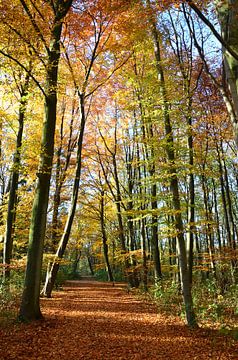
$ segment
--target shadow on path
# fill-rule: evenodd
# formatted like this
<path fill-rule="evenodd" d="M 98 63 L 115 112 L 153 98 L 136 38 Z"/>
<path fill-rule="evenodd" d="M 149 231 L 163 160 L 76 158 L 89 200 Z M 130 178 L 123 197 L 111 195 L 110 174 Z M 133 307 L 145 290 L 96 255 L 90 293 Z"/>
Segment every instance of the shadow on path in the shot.
<path fill-rule="evenodd" d="M 169 317 L 158 313 L 156 306 L 141 300 L 126 292 L 124 283 L 113 286 L 109 283 L 97 282 L 91 279 L 84 279 L 80 281 L 71 281 L 67 283 L 63 291 L 55 292 L 53 299 L 42 299 L 42 308 L 45 317 L 44 321 L 26 325 L 16 325 L 2 332 L 0 342 L 0 360 L 26 360 L 34 359 L 39 360 L 58 359 L 75 360 L 79 359 L 88 360 L 127 360 L 138 359 L 151 360 L 162 359 L 166 360 L 193 359 L 206 360 L 210 359 L 229 360 L 238 360 L 238 343 L 227 337 L 221 336 L 215 331 L 210 331 L 201 329 L 190 331 L 179 318 Z"/>

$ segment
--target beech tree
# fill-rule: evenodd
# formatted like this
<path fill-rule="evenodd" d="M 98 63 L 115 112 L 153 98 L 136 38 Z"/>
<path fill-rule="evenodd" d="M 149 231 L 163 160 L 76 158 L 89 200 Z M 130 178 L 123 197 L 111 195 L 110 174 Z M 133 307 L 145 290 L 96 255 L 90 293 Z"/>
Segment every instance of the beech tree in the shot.
<path fill-rule="evenodd" d="M 7 267 L 4 272 L 5 278 L 10 278 L 10 269 L 9 267 L 12 256 L 13 237 L 16 207 L 17 197 L 17 193 L 19 178 L 21 159 L 21 152 L 25 113 L 26 112 L 27 98 L 29 86 L 29 74 L 27 73 L 24 81 L 22 85 L 21 83 L 19 88 L 20 96 L 20 100 L 18 121 L 19 125 L 18 127 L 16 143 L 16 147 L 13 159 L 11 179 L 10 178 L 9 194 L 8 207 L 6 225 L 6 231 L 4 241 L 3 262 Z"/>
<path fill-rule="evenodd" d="M 50 3 L 49 8 L 52 14 L 52 26 L 50 30 L 50 37 L 48 41 L 44 36 L 35 19 L 28 4 L 23 0 L 20 1 L 33 27 L 44 45 L 47 56 L 46 69 L 46 84 L 44 92 L 45 102 L 45 117 L 42 132 L 40 161 L 38 170 L 35 194 L 32 213 L 26 271 L 24 288 L 19 315 L 19 320 L 26 321 L 42 318 L 39 302 L 41 271 L 44 239 L 45 235 L 47 211 L 51 173 L 54 149 L 54 141 L 56 117 L 57 93 L 58 68 L 60 56 L 60 42 L 63 22 L 72 3 L 72 0 L 64 1 L 58 0 Z"/>
<path fill-rule="evenodd" d="M 85 37 L 82 43 L 78 42 L 78 39 L 74 39 L 74 48 L 81 48 L 82 55 L 79 50 L 75 57 L 79 56 L 78 60 L 80 72 L 79 77 L 76 73 L 76 66 L 74 67 L 69 54 L 66 52 L 65 54 L 79 101 L 80 115 L 80 128 L 77 143 L 76 170 L 74 179 L 70 206 L 64 230 L 56 252 L 54 260 L 51 267 L 47 273 L 46 280 L 42 294 L 51 298 L 51 293 L 54 285 L 59 267 L 59 260 L 63 258 L 66 247 L 68 243 L 74 219 L 77 203 L 82 167 L 82 162 L 83 140 L 87 117 L 90 111 L 91 103 L 91 99 L 94 94 L 113 74 L 116 70 L 122 66 L 127 59 L 127 57 L 121 59 L 112 66 L 109 61 L 109 73 L 105 72 L 101 73 L 101 69 L 97 72 L 97 60 L 100 61 L 100 57 L 104 60 L 104 53 L 110 50 L 110 44 L 112 33 L 114 17 L 120 13 L 119 8 L 120 3 L 106 5 L 104 2 L 98 2 L 93 4 L 85 2 L 82 12 L 85 18 L 85 28 L 81 30 L 85 33 Z M 69 36 L 69 51 L 70 53 L 71 40 Z M 88 53 L 85 55 L 85 47 L 87 46 Z M 76 30 L 80 24 L 75 23 Z"/>

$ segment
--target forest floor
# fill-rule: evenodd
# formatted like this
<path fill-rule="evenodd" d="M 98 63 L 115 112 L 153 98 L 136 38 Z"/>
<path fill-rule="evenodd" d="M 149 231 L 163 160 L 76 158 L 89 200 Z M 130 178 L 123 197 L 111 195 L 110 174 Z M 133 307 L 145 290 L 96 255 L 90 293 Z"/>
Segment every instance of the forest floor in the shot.
<path fill-rule="evenodd" d="M 54 360 L 58 359 L 75 360 L 81 359 L 86 360 L 156 360 L 162 359 L 166 360 L 193 359 L 205 360 L 212 359 L 221 360 L 238 359 L 238 342 L 227 336 L 222 335 L 218 331 L 206 329 L 189 330 L 184 324 L 180 318 L 159 313 L 159 309 L 155 305 L 127 292 L 124 284 L 116 284 L 113 288 L 112 284 L 85 279 L 84 280 L 67 282 L 62 291 L 55 292 L 52 299 L 42 299 L 42 310 L 45 320 L 27 324 L 12 324 L 0 329 L 0 360 Z"/>

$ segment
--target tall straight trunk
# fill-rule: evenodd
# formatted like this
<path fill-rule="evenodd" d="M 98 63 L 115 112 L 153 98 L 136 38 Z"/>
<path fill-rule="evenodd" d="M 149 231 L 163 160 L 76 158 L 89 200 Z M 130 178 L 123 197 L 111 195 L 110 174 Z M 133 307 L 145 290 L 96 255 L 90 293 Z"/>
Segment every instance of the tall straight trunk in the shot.
<path fill-rule="evenodd" d="M 216 180 L 212 179 L 213 189 L 214 205 L 216 220 L 217 238 L 218 242 L 219 250 L 221 253 L 222 244 L 221 240 L 220 225 L 219 211 L 218 208 L 217 193 L 215 181 Z"/>
<path fill-rule="evenodd" d="M 125 274 L 128 279 L 129 284 L 132 286 L 134 285 L 133 278 L 133 274 L 129 272 L 130 264 L 128 254 L 128 250 L 126 244 L 125 230 L 124 227 L 122 213 L 122 198 L 118 173 L 117 161 L 116 157 L 117 151 L 117 129 L 115 126 L 114 139 L 114 150 L 111 150 L 108 146 L 105 139 L 101 133 L 100 134 L 104 143 L 106 148 L 112 157 L 113 175 L 115 183 L 115 191 L 112 187 L 109 181 L 103 163 L 99 154 L 99 161 L 107 184 L 113 198 L 115 202 L 117 213 L 119 236 L 120 244 L 121 248 L 121 252 L 124 257 Z"/>
<path fill-rule="evenodd" d="M 187 124 L 188 128 L 187 143 L 189 154 L 189 163 L 190 167 L 189 178 L 189 193 L 188 216 L 188 221 L 187 244 L 187 256 L 188 260 L 189 282 L 192 287 L 192 279 L 193 259 L 194 237 L 194 233 L 196 229 L 195 226 L 195 193 L 194 176 L 193 172 L 194 158 L 193 144 L 192 123 L 192 115 L 191 117 L 192 109 L 192 100 L 189 95 L 188 102 L 188 109 Z"/>
<path fill-rule="evenodd" d="M 25 82 L 21 91 L 21 94 L 19 110 L 18 125 L 19 123 L 16 144 L 16 148 L 13 160 L 12 170 L 10 184 L 7 215 L 6 225 L 6 229 L 4 241 L 3 260 L 4 265 L 7 266 L 4 270 L 4 276 L 7 280 L 10 276 L 10 270 L 9 266 L 11 261 L 12 255 L 13 242 L 14 228 L 16 207 L 19 176 L 21 159 L 21 154 L 22 140 L 26 107 L 27 102 L 26 97 L 28 93 L 29 81 L 29 74 L 26 74 Z"/>
<path fill-rule="evenodd" d="M 127 185 L 127 194 L 128 200 L 126 209 L 129 213 L 133 213 L 133 192 L 135 181 L 135 172 L 132 165 L 133 160 L 134 156 L 134 138 L 133 141 L 133 145 L 129 144 L 124 147 L 125 151 L 126 163 Z M 136 251 L 135 230 L 133 220 L 133 215 L 127 215 L 128 238 L 129 239 L 128 244 L 129 251 L 133 253 L 130 256 L 130 262 L 132 266 L 131 273 L 131 287 L 139 287 L 139 282 L 137 272 L 137 260 L 134 254 L 135 249 Z M 129 136 L 129 130 L 128 132 L 128 138 Z"/>
<path fill-rule="evenodd" d="M 170 117 L 168 99 L 163 68 L 161 61 L 161 57 L 160 44 L 158 32 L 156 25 L 156 21 L 151 8 L 150 0 L 147 0 L 147 4 L 149 11 L 151 11 L 150 21 L 152 38 L 154 43 L 156 66 L 158 77 L 158 82 L 162 103 L 162 108 L 166 141 L 166 150 L 168 161 L 168 170 L 170 186 L 170 190 L 172 197 L 172 201 L 174 212 L 175 224 L 175 228 L 177 232 L 177 236 L 179 255 L 179 261 L 182 289 L 187 322 L 190 327 L 194 327 L 197 326 L 193 305 L 187 260 L 186 248 L 185 244 L 183 223 L 182 221 L 180 201 L 178 182 L 175 160 L 174 142 Z"/>
<path fill-rule="evenodd" d="M 82 254 L 81 251 L 76 248 L 75 251 L 75 258 L 72 265 L 72 271 L 71 273 L 73 278 L 76 278 L 77 274 L 78 265 Z"/>
<path fill-rule="evenodd" d="M 92 277 L 93 275 L 94 277 L 94 271 L 92 258 L 89 254 L 87 257 L 87 258 L 90 271 Z"/>
<path fill-rule="evenodd" d="M 114 176 L 116 188 L 115 200 L 116 202 L 117 215 L 119 231 L 119 236 L 122 252 L 122 253 L 125 257 L 124 261 L 126 274 L 127 275 L 129 284 L 132 286 L 134 285 L 133 277 L 131 273 L 129 271 L 130 265 L 128 257 L 128 250 L 127 250 L 125 234 L 122 215 L 121 210 L 121 206 L 122 198 L 120 188 L 120 184 L 118 174 L 116 159 L 116 155 L 114 152 L 112 155 L 112 159 L 114 172 Z"/>
<path fill-rule="evenodd" d="M 142 263 L 143 272 L 142 273 L 142 280 L 144 291 L 147 291 L 148 289 L 148 267 L 147 263 L 146 246 L 146 234 L 145 223 L 145 219 L 141 218 L 140 223 L 140 229 L 141 245 Z"/>
<path fill-rule="evenodd" d="M 57 150 L 56 153 L 56 172 L 55 179 L 56 185 L 53 197 L 53 212 L 52 217 L 51 242 L 51 246 L 52 250 L 56 250 L 57 241 L 58 237 L 58 217 L 60 202 L 61 194 L 61 190 L 63 183 L 62 179 L 61 178 L 61 160 L 62 148 L 63 132 L 63 128 L 64 114 L 63 115 L 61 121 L 61 132 L 60 130 L 61 138 L 60 145 Z M 64 107 L 63 114 L 64 112 L 65 114 L 65 109 Z"/>
<path fill-rule="evenodd" d="M 65 105 L 63 108 L 63 113 L 61 121 L 60 138 L 60 144 L 57 150 L 56 171 L 55 179 L 56 183 L 55 191 L 53 197 L 53 209 L 52 222 L 51 239 L 51 243 L 54 250 L 56 250 L 58 242 L 59 237 L 58 228 L 58 216 L 61 197 L 61 192 L 66 176 L 67 171 L 69 166 L 72 152 L 73 148 L 74 148 L 75 142 L 72 138 L 75 113 L 75 99 L 73 99 L 73 102 L 71 115 L 71 119 L 69 127 L 69 135 L 64 166 L 62 167 L 62 162 L 61 158 L 62 152 L 62 146 L 64 135 L 63 133 L 64 123 Z"/>
<path fill-rule="evenodd" d="M 224 183 L 223 168 L 222 162 L 221 160 L 220 151 L 217 144 L 216 150 L 217 148 L 217 157 L 219 168 L 219 176 L 221 192 L 221 196 L 223 209 L 224 215 L 224 219 L 226 231 L 226 237 L 224 237 L 223 235 L 224 240 L 226 238 L 227 240 L 227 245 L 231 247 L 232 247 L 232 235 L 230 227 L 229 219 L 228 214 L 227 204 L 226 200 Z"/>
<path fill-rule="evenodd" d="M 234 251 L 236 248 L 236 240 L 237 230 L 236 225 L 234 221 L 234 219 L 232 203 L 230 191 L 230 188 L 228 176 L 227 167 L 225 162 L 223 149 L 221 143 L 221 148 L 223 161 L 224 177 L 224 183 L 226 196 L 228 208 L 228 211 L 230 226 L 232 233 L 232 242 L 231 246 Z"/>
<path fill-rule="evenodd" d="M 162 279 L 162 274 L 160 256 L 159 242 L 158 235 L 158 216 L 154 213 L 151 220 L 152 222 L 152 251 L 154 266 L 154 273 L 155 283 Z M 151 192 L 152 198 L 151 204 L 152 210 L 152 211 L 156 211 L 158 209 L 157 198 L 157 189 L 156 184 L 152 184 Z"/>
<path fill-rule="evenodd" d="M 209 254 L 210 265 L 213 275 L 216 276 L 216 264 L 214 258 L 214 244 L 213 229 L 211 223 L 213 222 L 212 215 L 212 210 L 210 204 L 209 205 L 210 200 L 208 194 L 209 194 L 209 190 L 207 185 L 205 176 L 203 174 L 202 176 L 202 183 L 203 195 L 204 203 L 206 218 L 207 225 L 206 226 L 206 236 L 207 250 Z M 205 171 L 205 167 L 204 165 L 203 171 Z"/>
<path fill-rule="evenodd" d="M 152 184 L 151 187 L 151 206 L 152 210 L 151 225 L 152 230 L 151 243 L 151 250 L 153 261 L 154 275 L 154 279 L 155 283 L 162 279 L 162 273 L 161 266 L 159 245 L 158 230 L 158 217 L 155 211 L 158 209 L 157 196 L 157 186 L 154 179 L 155 175 L 155 155 L 154 142 L 149 147 L 148 142 L 153 142 L 154 133 L 152 124 L 146 124 L 145 110 L 143 104 L 142 97 L 139 91 L 137 91 L 137 95 L 139 106 L 142 125 L 141 123 L 141 127 L 142 133 L 145 146 L 145 154 L 146 160 L 148 164 L 148 169 L 151 179 Z M 138 75 L 136 63 L 134 66 L 135 75 Z"/>
<path fill-rule="evenodd" d="M 139 283 L 137 271 L 136 266 L 137 268 L 137 260 L 133 252 L 136 250 L 135 231 L 133 221 L 133 216 L 129 215 L 127 217 L 128 232 L 129 240 L 129 249 L 132 253 L 131 257 L 132 270 L 133 268 L 131 279 L 131 286 L 135 287 L 139 287 Z M 133 187 L 135 179 L 133 178 L 132 171 L 132 161 L 133 157 L 126 154 L 126 164 L 128 183 L 128 200 L 129 198 L 127 205 L 127 211 L 132 213 L 133 209 L 133 200 L 132 202 L 133 194 Z"/>
<path fill-rule="evenodd" d="M 238 55 L 238 24 L 237 20 L 238 16 L 238 0 L 225 0 L 221 1 L 215 0 L 216 9 L 221 27 L 222 36 L 228 46 Z M 233 124 L 234 134 L 236 143 L 238 147 L 238 61 L 232 55 L 228 50 L 223 47 L 223 54 L 224 68 L 225 82 L 229 90 L 232 99 L 233 115 L 231 118 Z"/>
<path fill-rule="evenodd" d="M 148 269 L 147 260 L 146 249 L 147 251 L 146 244 L 146 233 L 145 224 L 145 220 L 142 215 L 139 221 L 140 241 L 141 250 L 142 266 L 142 281 L 144 289 L 146 292 L 148 289 Z M 138 178 L 140 201 L 141 202 L 140 209 L 143 213 L 145 210 L 145 205 L 143 201 L 144 199 L 144 193 L 142 187 L 142 177 L 140 161 L 140 152 L 139 145 L 137 142 L 137 153 L 138 173 Z M 143 166 L 144 178 L 146 175 L 145 166 L 144 168 Z"/>
<path fill-rule="evenodd" d="M 123 222 L 121 210 L 121 206 L 122 198 L 121 194 L 120 185 L 118 174 L 117 164 L 116 159 L 116 153 L 113 153 L 112 155 L 112 159 L 114 174 L 115 183 L 116 187 L 116 202 L 117 214 L 119 230 L 119 236 L 122 250 L 125 255 L 127 251 L 126 244 L 125 235 Z"/>
<path fill-rule="evenodd" d="M 40 293 L 41 270 L 42 266 L 43 249 L 45 234 L 50 183 L 54 149 L 54 139 L 56 119 L 57 93 L 58 67 L 60 56 L 60 41 L 62 29 L 62 22 L 68 11 L 71 5 L 71 0 L 65 1 L 59 0 L 54 3 L 54 17 L 51 34 L 50 45 L 47 49 L 48 59 L 46 74 L 45 109 L 45 117 L 42 132 L 40 161 L 37 176 L 36 187 L 32 211 L 27 259 L 27 265 L 25 274 L 24 289 L 20 306 L 19 319 L 22 321 L 29 321 L 42 318 L 39 301 Z"/>
<path fill-rule="evenodd" d="M 158 217 L 156 213 L 158 209 L 157 196 L 157 186 L 154 179 L 155 177 L 155 161 L 154 156 L 155 158 L 154 144 L 152 144 L 151 154 L 152 160 L 151 159 L 148 161 L 152 161 L 152 164 L 149 169 L 149 173 L 151 178 L 152 183 L 151 188 L 151 197 L 152 219 L 151 218 L 152 225 L 152 236 L 151 240 L 153 261 L 154 263 L 154 273 L 155 283 L 162 279 L 162 274 L 160 256 L 159 244 L 158 231 Z M 154 137 L 152 125 L 150 124 L 148 129 L 149 133 L 150 140 L 153 141 L 153 135 Z"/>
<path fill-rule="evenodd" d="M 108 276 L 108 280 L 112 282 L 114 281 L 113 275 L 109 260 L 108 251 L 108 247 L 107 236 L 105 228 L 104 206 L 104 192 L 102 189 L 101 193 L 100 204 L 100 222 L 102 237 L 103 247 L 103 251 L 106 267 Z"/>
<path fill-rule="evenodd" d="M 59 259 L 63 258 L 66 247 L 68 243 L 75 214 L 77 203 L 80 181 L 81 176 L 82 156 L 82 149 L 84 132 L 86 120 L 85 110 L 84 95 L 81 94 L 80 97 L 81 121 L 81 125 L 80 130 L 77 147 L 77 162 L 72 194 L 70 207 L 66 223 L 64 228 L 64 232 L 62 236 L 57 250 L 52 264 L 49 271 L 46 276 L 46 280 L 41 294 L 49 298 L 51 295 L 55 282 L 59 267 Z"/>
<path fill-rule="evenodd" d="M 186 99 L 186 110 L 187 136 L 188 160 L 189 165 L 188 184 L 188 211 L 187 215 L 188 219 L 187 244 L 187 254 L 190 283 L 192 287 L 193 252 L 195 227 L 195 190 L 193 169 L 194 165 L 193 133 L 192 126 L 193 126 L 192 117 L 193 95 L 198 85 L 198 81 L 204 67 L 202 67 L 197 76 L 195 86 L 192 81 L 193 69 L 193 37 L 190 33 L 190 41 L 183 36 L 177 33 L 176 26 L 170 12 L 169 11 L 169 16 L 174 33 L 175 41 L 170 38 L 170 42 L 174 52 L 176 54 L 179 67 L 183 80 L 183 88 Z M 184 57 L 185 48 L 187 54 L 185 58 Z"/>

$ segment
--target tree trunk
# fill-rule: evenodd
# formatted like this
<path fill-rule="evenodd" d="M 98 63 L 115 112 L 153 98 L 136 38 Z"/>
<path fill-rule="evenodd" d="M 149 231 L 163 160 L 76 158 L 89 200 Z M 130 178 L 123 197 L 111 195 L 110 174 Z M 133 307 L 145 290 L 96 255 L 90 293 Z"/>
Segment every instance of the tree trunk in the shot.
<path fill-rule="evenodd" d="M 104 190 L 101 191 L 100 208 L 100 221 L 102 237 L 103 245 L 103 250 L 106 267 L 109 281 L 114 282 L 113 275 L 109 260 L 108 251 L 107 237 L 105 228 L 104 213 Z"/>
<path fill-rule="evenodd" d="M 92 261 L 92 257 L 91 259 L 90 255 L 88 255 L 87 258 L 90 271 L 92 277 L 93 275 L 94 277 L 94 271 Z"/>
<path fill-rule="evenodd" d="M 41 151 L 39 167 L 37 175 L 36 187 L 32 211 L 31 223 L 29 237 L 29 242 L 27 258 L 27 264 L 25 276 L 24 287 L 20 308 L 19 317 L 20 321 L 29 321 L 42 318 L 39 302 L 42 261 L 46 224 L 50 182 L 54 150 L 54 139 L 56 119 L 57 93 L 58 67 L 60 56 L 60 42 L 62 27 L 62 22 L 68 11 L 71 5 L 71 0 L 65 1 L 59 0 L 54 3 L 54 19 L 51 33 L 50 46 L 47 51 L 48 55 L 48 59 L 46 79 L 45 106 L 45 119 L 43 124 L 41 144 Z"/>
<path fill-rule="evenodd" d="M 117 129 L 115 126 L 114 139 L 114 151 L 109 148 L 103 135 L 100 133 L 106 148 L 110 154 L 112 158 L 113 174 L 115 185 L 116 190 L 114 191 L 111 186 L 108 180 L 104 165 L 101 158 L 99 154 L 99 161 L 107 184 L 113 198 L 115 202 L 117 213 L 118 226 L 121 251 L 122 256 L 124 256 L 124 264 L 125 274 L 131 287 L 133 284 L 133 275 L 129 271 L 130 265 L 127 247 L 122 214 L 121 210 L 122 206 L 122 199 L 120 187 L 120 183 L 118 175 L 117 162 L 116 156 L 117 150 Z"/>
<path fill-rule="evenodd" d="M 78 266 L 81 256 L 81 251 L 76 248 L 75 253 L 75 258 L 72 265 L 72 270 L 71 275 L 72 273 L 72 278 L 76 278 L 77 276 L 77 272 Z"/>
<path fill-rule="evenodd" d="M 231 195 L 230 190 L 230 188 L 228 176 L 227 167 L 225 162 L 223 149 L 221 143 L 221 148 L 223 161 L 224 177 L 224 183 L 226 196 L 228 208 L 228 213 L 230 225 L 230 227 L 232 235 L 232 242 L 231 246 L 233 250 L 236 250 L 236 240 L 237 230 L 236 225 L 234 221 L 234 217 L 233 212 Z"/>
<path fill-rule="evenodd" d="M 27 102 L 26 97 L 28 93 L 29 81 L 29 76 L 27 73 L 25 80 L 25 82 L 21 91 L 21 97 L 20 101 L 18 122 L 19 124 L 16 142 L 16 148 L 13 160 L 12 172 L 11 176 L 9 194 L 7 215 L 6 226 L 6 231 L 4 240 L 3 261 L 4 265 L 7 266 L 4 270 L 4 278 L 9 280 L 10 274 L 10 270 L 9 266 L 11 261 L 12 256 L 13 238 L 15 218 L 18 184 L 21 159 L 21 152 L 24 123 L 26 107 Z"/>
<path fill-rule="evenodd" d="M 137 248 L 136 245 L 135 236 L 135 232 L 133 220 L 133 216 L 129 215 L 127 215 L 127 221 L 129 242 L 129 249 L 132 253 L 132 255 L 130 256 L 132 268 L 131 277 L 131 286 L 134 287 L 139 287 L 139 283 L 137 267 L 137 260 L 135 254 L 134 256 L 134 252 Z M 135 180 L 132 164 L 134 154 L 133 150 L 129 144 L 126 153 L 126 167 L 128 186 L 128 194 L 127 211 L 130 213 L 134 212 L 133 211 L 133 192 Z"/>
<path fill-rule="evenodd" d="M 156 213 L 158 209 L 157 196 L 157 186 L 155 182 L 155 157 L 154 144 L 152 144 L 151 153 L 152 160 L 151 159 L 147 159 L 148 161 L 152 161 L 152 165 L 149 168 L 149 172 L 151 179 L 152 183 L 151 188 L 151 197 L 152 219 L 151 218 L 152 225 L 152 237 L 151 241 L 152 249 L 152 253 L 154 265 L 154 273 L 155 283 L 162 279 L 162 274 L 160 256 L 159 244 L 158 231 L 158 217 Z M 153 141 L 153 135 L 154 137 L 152 125 L 150 123 L 148 131 L 150 140 Z"/>
<path fill-rule="evenodd" d="M 75 112 L 75 99 L 73 99 L 73 103 L 72 107 L 71 118 L 69 129 L 70 129 L 68 142 L 65 162 L 63 168 L 61 162 L 62 162 L 61 158 L 62 152 L 62 145 L 64 136 L 63 131 L 64 125 L 64 121 L 65 105 L 63 108 L 63 113 L 61 121 L 60 140 L 60 145 L 57 151 L 56 173 L 55 177 L 56 185 L 54 194 L 53 199 L 53 209 L 52 222 L 51 241 L 52 247 L 54 251 L 56 251 L 59 238 L 58 220 L 58 216 L 61 197 L 61 192 L 66 176 L 67 171 L 70 163 L 71 155 L 75 143 L 72 138 L 74 120 Z"/>
<path fill-rule="evenodd" d="M 228 46 L 238 55 L 238 20 L 237 22 L 238 14 L 238 0 L 224 0 L 222 1 L 214 0 L 219 20 L 221 26 L 222 36 Z M 235 114 L 235 119 L 233 119 L 233 127 L 235 138 L 236 143 L 238 146 L 238 61 L 231 55 L 229 51 L 223 47 L 224 70 L 225 74 L 225 80 L 229 90 L 231 96 L 234 114 Z"/>
<path fill-rule="evenodd" d="M 147 0 L 147 4 L 148 8 L 151 13 L 150 19 L 152 39 L 153 38 L 157 73 L 158 75 L 158 82 L 162 103 L 162 108 L 166 141 L 166 150 L 168 161 L 168 170 L 170 186 L 170 190 L 172 197 L 172 201 L 174 212 L 175 224 L 175 228 L 177 232 L 177 237 L 179 253 L 179 260 L 182 288 L 187 322 L 190 327 L 194 327 L 197 326 L 193 305 L 187 262 L 186 245 L 185 247 L 184 231 L 181 213 L 180 199 L 177 174 L 176 170 L 174 146 L 174 142 L 168 104 L 166 87 L 163 68 L 161 62 L 161 58 L 159 37 L 155 18 L 151 8 L 150 0 Z"/>
<path fill-rule="evenodd" d="M 59 267 L 59 260 L 63 258 L 66 247 L 68 243 L 69 238 L 75 214 L 78 196 L 79 187 L 81 175 L 82 155 L 82 149 L 84 132 L 86 120 L 84 98 L 83 94 L 80 97 L 81 119 L 81 125 L 77 148 L 77 163 L 74 181 L 72 194 L 71 203 L 68 215 L 63 234 L 54 258 L 50 271 L 47 275 L 43 290 L 42 291 L 42 295 L 46 296 L 46 297 L 50 298 L 55 282 Z"/>
<path fill-rule="evenodd" d="M 196 229 L 195 224 L 195 190 L 193 169 L 194 163 L 193 139 L 192 128 L 192 99 L 189 93 L 189 90 L 187 89 L 188 95 L 187 93 L 188 99 L 188 104 L 187 113 L 188 111 L 187 120 L 188 132 L 187 139 L 187 143 L 189 154 L 189 163 L 190 167 L 189 178 L 189 187 L 188 194 L 189 192 L 188 201 L 188 222 L 187 243 L 187 253 L 189 277 L 190 286 L 192 286 L 192 279 L 193 259 L 194 237 L 194 233 Z"/>
<path fill-rule="evenodd" d="M 220 151 L 217 144 L 216 149 L 217 147 L 217 157 L 219 168 L 219 176 L 221 192 L 221 196 L 223 208 L 224 215 L 223 213 L 226 231 L 226 237 L 222 236 L 227 239 L 227 244 L 231 249 L 232 247 L 232 235 L 230 227 L 227 205 L 225 193 L 224 181 L 223 168 L 221 160 Z"/>

